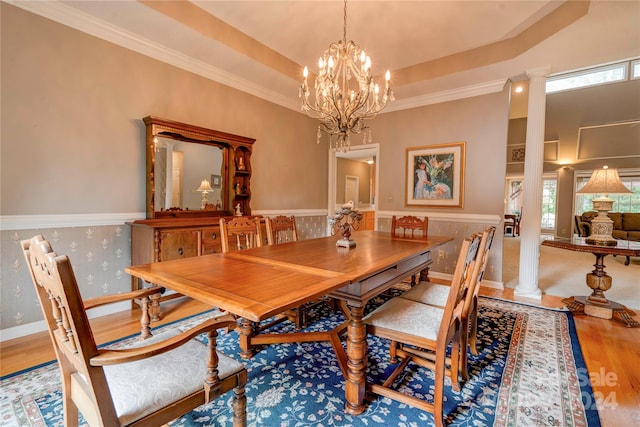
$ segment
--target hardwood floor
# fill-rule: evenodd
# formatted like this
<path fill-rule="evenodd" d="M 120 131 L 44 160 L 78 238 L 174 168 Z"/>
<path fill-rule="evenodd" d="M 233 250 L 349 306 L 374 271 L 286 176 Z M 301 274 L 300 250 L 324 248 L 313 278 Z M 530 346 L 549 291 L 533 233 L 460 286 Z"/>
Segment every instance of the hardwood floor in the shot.
<path fill-rule="evenodd" d="M 602 426 L 640 425 L 640 329 L 631 329 L 612 321 L 585 316 L 574 316 L 580 343 L 597 403 Z M 0 375 L 3 376 L 55 359 L 47 333 L 37 333 L 29 336 L 0 343 Z M 104 343 L 139 332 L 139 310 L 134 310 L 91 320 L 98 343 Z M 171 322 L 187 316 L 207 310 L 209 306 L 185 298 L 181 298 L 163 303 L 164 319 L 155 325 Z M 512 288 L 503 291 L 483 288 L 480 294 L 515 301 Z M 561 298 L 544 295 L 541 305 L 554 308 L 562 307 Z"/>

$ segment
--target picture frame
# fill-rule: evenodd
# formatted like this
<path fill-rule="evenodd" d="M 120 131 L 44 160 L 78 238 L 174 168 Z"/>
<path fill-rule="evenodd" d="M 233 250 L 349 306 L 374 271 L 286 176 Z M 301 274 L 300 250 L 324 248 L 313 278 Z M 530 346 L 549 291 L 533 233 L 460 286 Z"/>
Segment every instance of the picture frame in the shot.
<path fill-rule="evenodd" d="M 406 176 L 405 205 L 410 206 L 463 208 L 464 199 L 465 142 L 452 143 L 406 148 Z"/>
<path fill-rule="evenodd" d="M 221 188 L 222 185 L 221 180 L 221 175 L 213 175 L 212 173 L 211 178 L 211 184 L 212 188 Z"/>

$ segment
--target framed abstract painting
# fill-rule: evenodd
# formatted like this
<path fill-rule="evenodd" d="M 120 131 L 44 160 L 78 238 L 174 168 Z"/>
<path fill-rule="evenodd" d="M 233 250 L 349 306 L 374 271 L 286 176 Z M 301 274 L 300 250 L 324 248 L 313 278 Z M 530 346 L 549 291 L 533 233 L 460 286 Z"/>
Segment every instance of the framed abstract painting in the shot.
<path fill-rule="evenodd" d="M 465 142 L 452 143 L 418 147 L 407 147 L 405 205 L 410 206 L 443 207 L 463 208 L 464 184 L 465 152 Z"/>

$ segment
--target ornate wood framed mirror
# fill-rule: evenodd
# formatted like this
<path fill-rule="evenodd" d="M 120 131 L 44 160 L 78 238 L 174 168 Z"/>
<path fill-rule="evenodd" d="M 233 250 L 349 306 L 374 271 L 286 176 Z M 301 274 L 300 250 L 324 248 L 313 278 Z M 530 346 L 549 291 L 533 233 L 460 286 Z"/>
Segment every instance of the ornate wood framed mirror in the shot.
<path fill-rule="evenodd" d="M 151 116 L 143 118 L 146 127 L 146 215 L 148 219 L 165 218 L 190 218 L 232 215 L 238 210 L 245 215 L 251 215 L 250 202 L 251 156 L 254 139 Z"/>

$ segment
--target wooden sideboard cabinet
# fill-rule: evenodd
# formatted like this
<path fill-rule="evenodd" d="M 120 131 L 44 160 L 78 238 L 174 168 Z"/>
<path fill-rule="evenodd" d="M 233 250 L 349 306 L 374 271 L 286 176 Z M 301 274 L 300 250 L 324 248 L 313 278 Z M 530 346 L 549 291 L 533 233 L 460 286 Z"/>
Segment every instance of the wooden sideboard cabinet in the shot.
<path fill-rule="evenodd" d="M 221 252 L 222 247 L 219 230 L 219 217 L 181 219 L 177 218 L 167 219 L 151 219 L 139 220 L 128 223 L 131 227 L 131 264 L 135 265 L 179 259 Z M 159 303 L 182 295 L 174 294 L 163 295 L 160 299 L 152 303 L 152 320 L 159 320 L 160 316 Z M 139 279 L 132 278 L 132 290 L 138 289 L 144 286 Z"/>
<path fill-rule="evenodd" d="M 363 218 L 362 218 L 360 230 L 374 230 L 375 226 L 375 212 L 373 211 L 364 211 L 363 213 L 362 211 Z"/>

